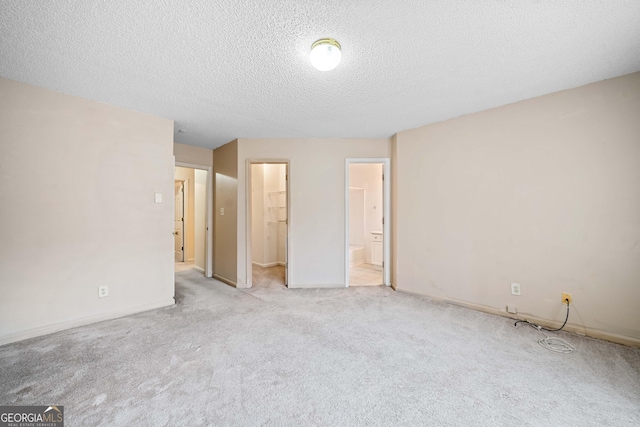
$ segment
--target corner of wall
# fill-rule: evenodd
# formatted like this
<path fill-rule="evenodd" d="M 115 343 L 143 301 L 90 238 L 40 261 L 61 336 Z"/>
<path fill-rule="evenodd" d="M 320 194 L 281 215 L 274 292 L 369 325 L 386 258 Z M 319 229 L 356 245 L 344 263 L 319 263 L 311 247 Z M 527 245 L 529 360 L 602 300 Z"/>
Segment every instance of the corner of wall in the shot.
<path fill-rule="evenodd" d="M 214 175 L 213 179 L 214 191 L 214 234 L 213 269 L 214 275 L 233 283 L 237 283 L 237 238 L 238 180 L 238 139 L 213 150 L 213 163 Z"/>

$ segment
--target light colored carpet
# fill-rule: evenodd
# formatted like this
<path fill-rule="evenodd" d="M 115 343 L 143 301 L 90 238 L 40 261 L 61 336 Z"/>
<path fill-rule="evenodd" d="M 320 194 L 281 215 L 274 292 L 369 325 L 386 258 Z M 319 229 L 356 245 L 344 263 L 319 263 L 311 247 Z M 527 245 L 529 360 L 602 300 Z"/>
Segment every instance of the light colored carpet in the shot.
<path fill-rule="evenodd" d="M 378 287 L 303 290 L 256 288 L 244 292 L 204 277 L 195 270 L 175 274 L 178 305 L 79 328 L 0 347 L 0 405 L 64 405 L 68 426 L 257 425 L 320 425 L 343 426 L 374 425 L 491 426 L 640 426 L 640 350 L 566 333 L 558 333 L 578 349 L 570 355 L 553 353 L 536 344 L 541 334 L 529 327 L 513 327 L 514 321 Z"/>

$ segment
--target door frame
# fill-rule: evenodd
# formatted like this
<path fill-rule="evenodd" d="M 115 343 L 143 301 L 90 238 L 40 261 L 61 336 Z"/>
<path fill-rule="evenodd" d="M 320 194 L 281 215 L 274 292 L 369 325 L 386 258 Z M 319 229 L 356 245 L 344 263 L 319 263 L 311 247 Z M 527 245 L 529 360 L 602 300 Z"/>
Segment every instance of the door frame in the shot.
<path fill-rule="evenodd" d="M 245 226 L 245 231 L 246 240 L 245 244 L 246 250 L 246 282 L 247 288 L 252 288 L 252 189 L 252 177 L 251 172 L 253 164 L 285 164 L 287 177 L 285 181 L 286 193 L 286 218 L 287 216 L 286 228 L 285 269 L 285 282 L 287 287 L 292 287 L 291 278 L 292 255 L 291 244 L 291 226 L 292 222 L 291 209 L 291 194 L 290 190 L 291 174 L 290 159 L 268 158 L 251 158 L 246 160 L 245 165 L 245 176 L 246 180 L 245 193 L 245 204 L 246 208 L 245 217 L 246 221 Z"/>
<path fill-rule="evenodd" d="M 174 161 L 174 182 L 175 180 L 175 167 L 182 167 L 207 171 L 206 189 L 205 212 L 205 271 L 204 273 L 205 277 L 210 278 L 213 276 L 213 214 L 213 166 L 206 166 L 183 162 Z"/>
<path fill-rule="evenodd" d="M 383 284 L 386 286 L 391 286 L 390 256 L 391 230 L 391 187 L 390 158 L 345 158 L 345 187 L 344 191 L 345 197 L 345 219 L 344 223 L 345 227 L 345 257 L 345 287 L 349 287 L 349 271 L 350 267 L 349 258 L 349 168 L 350 164 L 383 164 L 383 231 Z"/>

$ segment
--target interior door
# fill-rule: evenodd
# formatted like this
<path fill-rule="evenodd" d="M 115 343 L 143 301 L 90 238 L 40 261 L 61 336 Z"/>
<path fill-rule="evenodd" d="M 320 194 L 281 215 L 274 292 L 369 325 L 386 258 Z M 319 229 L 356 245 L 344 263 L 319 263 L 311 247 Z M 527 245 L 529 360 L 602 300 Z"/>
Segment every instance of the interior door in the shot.
<path fill-rule="evenodd" d="M 175 241 L 174 245 L 175 259 L 176 262 L 184 262 L 184 181 L 175 181 L 174 191 L 175 189 L 175 201 L 174 205 L 175 209 L 174 216 L 174 231 Z"/>

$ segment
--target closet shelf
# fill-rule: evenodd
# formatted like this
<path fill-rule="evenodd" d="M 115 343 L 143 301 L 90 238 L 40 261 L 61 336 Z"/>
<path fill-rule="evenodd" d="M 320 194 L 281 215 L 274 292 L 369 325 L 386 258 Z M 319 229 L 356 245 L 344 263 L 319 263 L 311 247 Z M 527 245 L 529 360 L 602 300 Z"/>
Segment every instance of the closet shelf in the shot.
<path fill-rule="evenodd" d="M 287 192 L 283 190 L 284 191 L 275 191 L 267 193 L 270 195 L 279 194 L 284 194 Z"/>
<path fill-rule="evenodd" d="M 269 224 L 272 224 L 285 223 L 288 221 L 286 220 L 279 220 L 277 221 L 268 221 Z"/>

